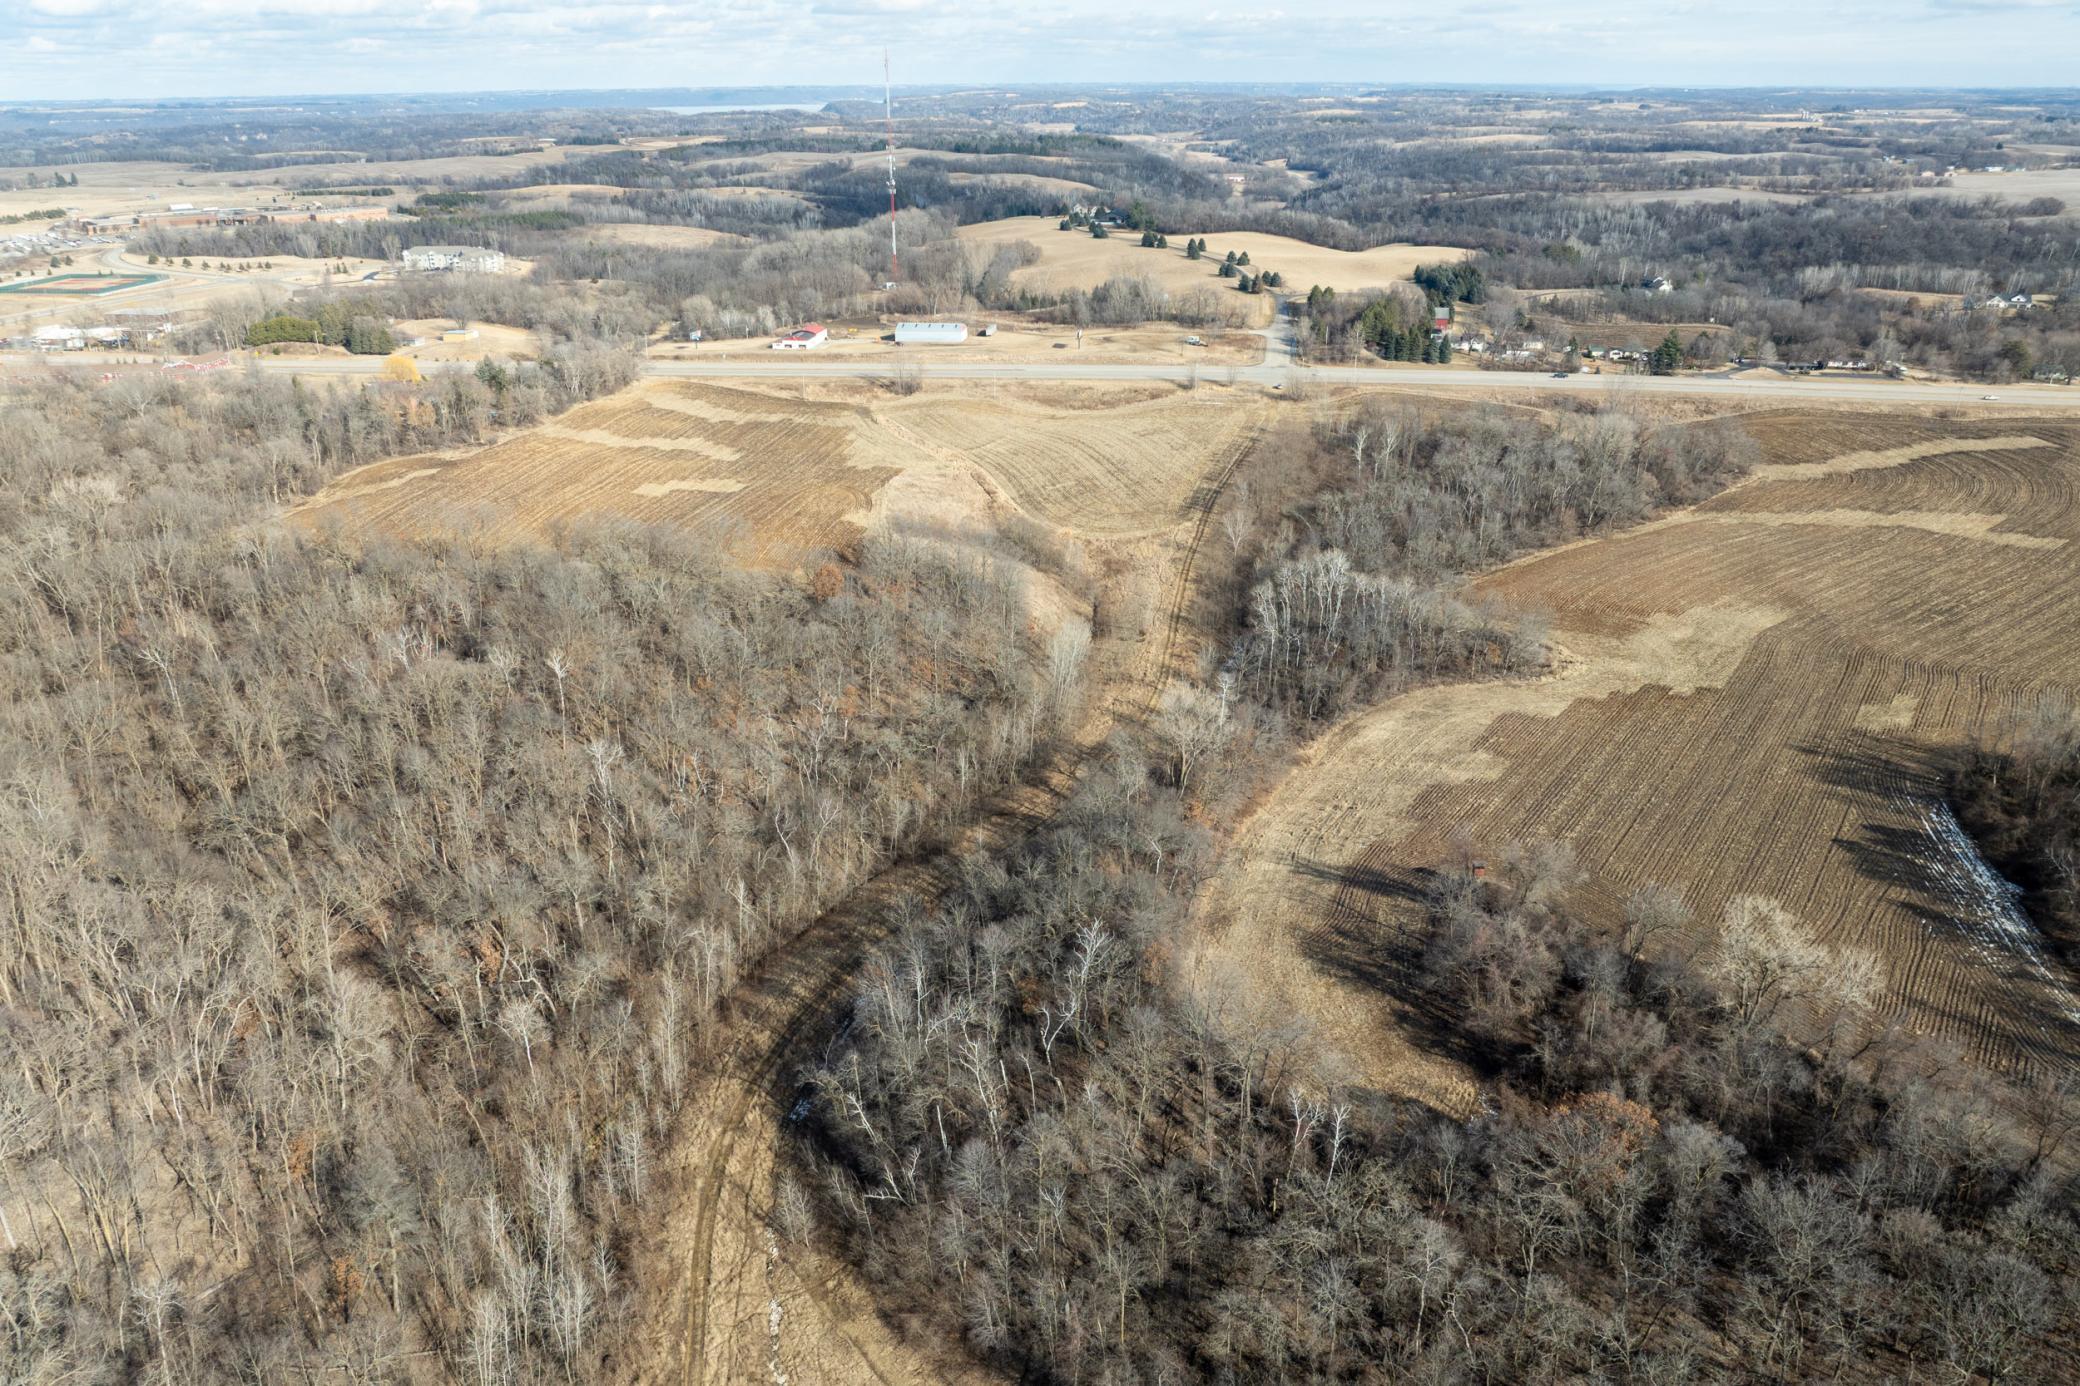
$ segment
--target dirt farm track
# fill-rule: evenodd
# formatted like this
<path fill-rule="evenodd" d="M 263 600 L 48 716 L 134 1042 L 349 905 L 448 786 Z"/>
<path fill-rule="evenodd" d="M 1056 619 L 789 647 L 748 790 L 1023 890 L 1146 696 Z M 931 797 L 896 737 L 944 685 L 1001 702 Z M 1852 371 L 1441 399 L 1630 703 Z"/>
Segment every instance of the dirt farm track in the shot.
<path fill-rule="evenodd" d="M 1730 896 L 1773 895 L 1829 940 L 1874 948 L 1890 972 L 1886 1019 L 1951 1042 L 1979 1062 L 2018 1074 L 2058 1070 L 2080 1053 L 2080 994 L 1966 843 L 1938 796 L 1933 753 L 2046 697 L 2080 690 L 2080 603 L 2074 593 L 2080 429 L 2039 418 L 1967 422 L 1801 412 L 1750 417 L 1769 464 L 1744 484 L 1699 507 L 1619 535 L 1536 555 L 1485 577 L 1481 590 L 1551 614 L 1562 660 L 1540 680 L 1421 689 L 1359 714 L 1321 740 L 1255 816 L 1208 896 L 1209 943 L 1197 971 L 1209 983 L 1250 975 L 1266 1017 L 1301 1015 L 1360 1081 L 1460 1109 L 1476 1096 L 1456 1064 L 1426 1048 L 1404 980 L 1413 904 L 1427 874 L 1468 850 L 1492 856 L 1509 843 L 1564 838 L 1579 855 L 1590 909 L 1615 917 L 1630 891 L 1648 881 L 1679 887 L 1700 921 L 1687 946 L 1702 945 Z"/>

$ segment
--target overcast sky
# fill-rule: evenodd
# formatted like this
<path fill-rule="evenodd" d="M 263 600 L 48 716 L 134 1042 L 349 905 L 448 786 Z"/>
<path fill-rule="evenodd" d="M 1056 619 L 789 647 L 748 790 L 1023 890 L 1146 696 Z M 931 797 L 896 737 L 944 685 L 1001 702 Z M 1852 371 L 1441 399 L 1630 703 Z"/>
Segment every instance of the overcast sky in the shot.
<path fill-rule="evenodd" d="M 1570 0 L 1290 0 L 1276 8 L 1105 0 L 663 0 L 648 4 L 575 0 L 0 0 L 0 100 L 845 82 L 878 81 L 882 45 L 894 49 L 897 82 L 1308 80 L 1402 83 L 1681 85 L 2071 85 L 2080 79 L 2080 0 Z"/>

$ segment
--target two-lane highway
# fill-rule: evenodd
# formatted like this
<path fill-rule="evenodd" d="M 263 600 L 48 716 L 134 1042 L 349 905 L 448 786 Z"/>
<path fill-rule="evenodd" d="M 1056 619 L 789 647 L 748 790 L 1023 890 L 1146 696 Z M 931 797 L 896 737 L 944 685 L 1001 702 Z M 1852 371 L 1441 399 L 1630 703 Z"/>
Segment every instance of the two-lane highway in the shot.
<path fill-rule="evenodd" d="M 911 372 L 927 383 L 968 381 L 1085 382 L 1163 382 L 1250 386 L 1272 391 L 1313 386 L 1360 386 L 1427 391 L 1459 389 L 1596 394 L 1671 394 L 1792 403 L 1831 401 L 1915 404 L 1977 404 L 1992 399 L 2007 405 L 2041 409 L 2080 409 L 2080 389 L 2047 385 L 1990 387 L 1979 385 L 1896 381 L 1882 378 L 1587 375 L 1556 377 L 1550 373 L 1421 366 L 1306 366 L 1291 364 L 1290 345 L 1267 334 L 1266 364 L 1249 366 L 1131 363 L 965 361 L 894 348 L 882 356 L 810 358 L 798 353 L 645 359 L 642 372 L 646 377 L 724 380 L 883 379 Z M 262 355 L 246 358 L 261 371 L 306 376 L 378 376 L 386 369 L 382 357 L 278 357 Z M 0 357 L 0 368 L 17 370 L 34 365 L 99 369 L 109 360 L 97 353 Z M 429 373 L 474 369 L 473 363 L 420 361 L 420 370 Z"/>

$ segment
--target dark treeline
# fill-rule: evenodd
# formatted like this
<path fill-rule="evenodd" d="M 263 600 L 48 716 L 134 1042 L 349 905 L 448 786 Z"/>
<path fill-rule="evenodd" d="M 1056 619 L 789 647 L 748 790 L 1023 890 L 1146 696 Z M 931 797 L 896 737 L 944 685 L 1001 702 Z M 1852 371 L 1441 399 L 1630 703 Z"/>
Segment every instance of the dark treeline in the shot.
<path fill-rule="evenodd" d="M 1241 691 L 1257 703 L 1313 721 L 1426 679 L 1524 670 L 1545 659 L 1540 621 L 1497 611 L 1458 594 L 1462 575 L 1502 562 L 1515 554 L 1635 522 L 1659 506 L 1694 502 L 1744 473 L 1753 461 L 1753 442 L 1737 429 L 1652 427 L 1619 410 L 1563 418 L 1555 425 L 1500 408 L 1426 419 L 1402 406 L 1373 404 L 1326 416 L 1316 435 L 1322 489 L 1275 519 L 1264 519 L 1241 632 L 1227 663 Z"/>
<path fill-rule="evenodd" d="M 0 878 L 0 1176 L 9 1252 L 0 1263 L 10 1381 L 597 1380 L 631 1307 L 628 1244 L 714 1004 L 764 948 L 1010 773 L 1074 699 L 1080 642 L 1036 649 L 1019 563 L 973 546 L 877 537 L 803 587 L 736 568 L 723 536 L 625 528 L 571 532 L 537 549 L 459 539 L 351 544 L 281 523 L 268 512 L 359 460 L 462 442 L 627 379 L 619 366 L 573 380 L 556 358 L 491 384 L 471 377 L 332 395 L 241 376 L 27 383 L 0 409 L 0 589 L 5 591 Z"/>
<path fill-rule="evenodd" d="M 1959 820 L 2003 877 L 2024 887 L 2023 903 L 2050 943 L 2070 967 L 2080 968 L 2080 713 L 2065 703 L 2048 703 L 2016 725 L 1964 749 L 1949 770 L 1946 796 L 1955 807 Z"/>
<path fill-rule="evenodd" d="M 1836 199 L 1814 204 L 1674 205 L 1590 209 L 1557 224 L 1553 207 L 1520 200 L 1508 220 L 1535 235 L 1565 230 L 1564 238 L 1496 247 L 1489 261 L 1492 275 L 1526 289 L 1601 287 L 1599 296 L 1558 309 L 1573 317 L 1616 316 L 1652 322 L 1717 322 L 1731 329 L 1743 352 L 1767 358 L 1826 359 L 1857 356 L 1991 375 L 2032 373 L 2001 356 L 2011 343 L 2026 347 L 2030 361 L 2070 373 L 2080 366 L 2080 309 L 2069 290 L 2080 281 L 2080 253 L 2065 221 L 2010 204 L 1930 197 L 1917 199 Z M 2021 314 L 1991 308 L 1973 313 L 1941 298 L 1922 305 L 1879 300 L 1862 289 L 1985 299 L 1993 293 L 2046 295 L 2046 301 Z M 1672 278 L 1675 292 L 1652 294 L 1639 288 L 1647 275 Z M 1484 212 L 1489 226 L 1505 220 Z"/>
<path fill-rule="evenodd" d="M 889 1307 L 925 1320 L 1020 1379 L 1063 1382 L 1887 1380 L 1932 1371 L 1947 1379 L 2048 1380 L 2058 1351 L 2047 1336 L 2072 1329 L 2079 1239 L 2065 1149 L 2075 1117 L 2053 1092 L 2010 1119 L 1984 1084 L 1919 1078 L 1926 1056 L 1863 1035 L 1870 960 L 1831 955 L 1769 901 L 1736 901 L 1720 954 L 1702 964 L 1653 949 L 1685 924 L 1674 891 L 1646 890 L 1631 903 L 1624 939 L 1598 933 L 1568 903 L 1576 872 L 1557 848 L 1513 856 L 1499 879 L 1443 878 L 1420 938 L 1382 938 L 1382 967 L 1419 974 L 1435 1041 L 1477 1064 L 1489 1093 L 1483 1112 L 1464 1120 L 1312 1079 L 1289 1034 L 1236 1032 L 1166 977 L 1206 839 L 1128 751 L 1118 750 L 1049 828 L 1009 859 L 969 861 L 960 890 L 874 955 L 835 1053 L 815 1070 L 808 1180 L 829 1228 Z M 1805 1053 L 1778 1037 L 1780 1017 L 1803 1006 L 1829 1037 Z"/>
<path fill-rule="evenodd" d="M 887 215 L 886 171 L 873 156 L 882 147 L 878 132 L 772 135 L 648 151 L 618 150 L 521 169 L 474 185 L 491 197 L 543 184 L 596 184 L 624 190 L 612 203 L 599 204 L 598 216 L 693 225 L 743 235 L 859 225 Z M 972 126 L 965 129 L 899 128 L 897 139 L 906 149 L 935 151 L 906 156 L 897 184 L 900 209 L 926 209 L 957 224 L 1057 212 L 1063 194 L 1018 183 L 1021 175 L 1087 185 L 1092 198 L 1127 203 L 1138 197 L 1206 200 L 1225 195 L 1219 181 L 1155 151 L 1103 138 L 1043 135 Z M 763 155 L 806 152 L 835 156 L 794 169 L 761 162 Z M 728 196 L 703 196 L 718 187 L 731 190 Z M 620 215 L 624 209 L 643 213 L 634 219 Z"/>
<path fill-rule="evenodd" d="M 1524 290 L 1589 289 L 1594 293 L 1534 310 L 1583 323 L 1610 320 L 1723 324 L 1738 353 L 1766 360 L 1869 359 L 1996 378 L 2028 377 L 2039 370 L 2080 375 L 2080 253 L 2067 220 L 2041 209 L 1984 199 L 1861 197 L 1786 204 L 1765 202 L 1616 205 L 1502 189 L 1490 197 L 1393 203 L 1366 192 L 1328 214 L 1308 210 L 1334 205 L 1310 193 L 1279 210 L 1165 205 L 1164 222 L 1277 232 L 1348 250 L 1395 240 L 1457 245 L 1484 251 L 1480 264 L 1488 281 Z M 1918 304 L 1869 296 L 1867 289 L 1987 299 L 1992 294 L 2032 293 L 2040 300 L 2024 314 L 1989 305 L 1972 312 L 1945 298 Z M 1531 309 L 1509 294 L 1486 314 L 1500 328 L 1517 326 Z M 1651 292 L 1645 284 L 1656 277 L 1672 280 L 1673 292 Z"/>
<path fill-rule="evenodd" d="M 147 227 L 130 237 L 129 245 L 138 253 L 157 254 L 166 259 L 294 255 L 315 258 L 362 258 L 395 259 L 405 246 L 420 244 L 470 244 L 522 253 L 522 248 L 550 243 L 583 223 L 583 218 L 562 210 L 517 212 L 500 209 L 439 208 L 437 203 L 424 214 L 377 222 L 316 222 L 292 215 L 223 229 Z"/>
<path fill-rule="evenodd" d="M 1312 285 L 1304 301 L 1296 301 L 1292 310 L 1296 320 L 1296 340 L 1306 360 L 1333 364 L 1371 354 L 1389 360 L 1447 362 L 1452 350 L 1448 337 L 1434 331 L 1432 302 L 1426 292 L 1415 286 L 1397 285 L 1387 290 L 1337 295 L 1336 291 Z"/>
<path fill-rule="evenodd" d="M 1360 113 L 1325 119 L 1277 101 L 1257 102 L 1254 109 L 1208 104 L 1181 128 L 1198 128 L 1238 159 L 1274 160 L 1400 199 L 1459 197 L 1511 187 L 1560 194 L 1637 189 L 1675 190 L 1705 184 L 1769 182 L 1783 190 L 1817 191 L 1898 187 L 1919 172 L 1995 162 L 2050 165 L 2055 158 L 2003 148 L 1997 130 L 2014 118 L 1987 100 L 1949 99 L 1959 114 L 1932 120 L 1891 118 L 1892 94 L 1858 93 L 1864 116 L 1847 120 L 1838 112 L 1815 112 L 1804 121 L 1758 124 L 1753 118 L 1802 99 L 1791 92 L 1708 95 L 1693 92 L 1636 102 L 1599 98 L 1509 97 L 1465 92 L 1399 94 Z M 2035 121 L 2045 141 L 2078 128 L 2072 103 L 2061 94 L 2048 94 Z M 1463 138 L 1501 129 L 1526 137 L 1487 143 Z"/>
<path fill-rule="evenodd" d="M 1771 360 L 1864 359 L 2000 379 L 2080 375 L 2080 255 L 2059 204 L 1886 195 L 1953 166 L 2043 166 L 2047 158 L 1990 138 L 1990 116 L 1923 123 L 1832 117 L 1767 130 L 1696 123 L 1707 112 L 1739 120 L 1742 104 L 1685 96 L 1678 106 L 1571 101 L 1562 115 L 1529 122 L 1507 98 L 1409 94 L 1355 116 L 1315 117 L 1274 98 L 1179 97 L 1187 127 L 1249 176 L 1244 199 L 1148 189 L 1160 226 L 1268 231 L 1348 250 L 1397 240 L 1474 247 L 1494 281 L 1522 289 L 1594 289 L 1565 307 L 1576 321 L 1714 322 L 1728 327 L 1734 351 Z M 1954 311 L 1955 304 L 1928 304 L 1919 312 L 1855 292 L 1866 288 L 1969 295 L 2032 292 L 2045 298 L 2028 313 Z M 1757 194 L 1744 201 L 1618 203 L 1615 196 L 1733 187 Z M 2035 122 L 2044 140 L 2077 127 L 2055 99 Z M 1491 143 L 1450 138 L 1464 126 L 1513 129 L 1520 138 Z M 1677 284 L 1675 295 L 1641 293 L 1642 282 L 1664 276 Z M 1108 129 L 1102 111 L 1090 111 L 1078 123 Z"/>
<path fill-rule="evenodd" d="M 425 274 L 369 285 L 349 283 L 300 291 L 289 301 L 289 311 L 305 316 L 417 319 L 441 318 L 506 324 L 544 333 L 550 356 L 621 354 L 645 341 L 670 313 L 628 283 L 564 283 L 542 277 L 520 278 L 499 275 Z M 212 301 L 199 321 L 182 328 L 184 334 L 206 347 L 220 349 L 246 342 L 249 329 L 276 311 L 278 306 L 258 293 Z"/>
<path fill-rule="evenodd" d="M 393 258 L 406 246 L 451 237 L 459 243 L 487 244 L 535 262 L 531 276 L 421 275 L 353 291 L 371 305 L 396 304 L 402 309 L 551 329 L 570 336 L 647 337 L 660 323 L 679 322 L 717 336 L 765 335 L 808 319 L 842 317 L 881 308 L 888 261 L 887 225 L 796 233 L 770 241 L 681 250 L 636 246 L 516 227 L 466 234 L 467 218 L 401 228 L 393 223 L 270 223 L 224 231 L 148 232 L 134 242 L 136 250 L 175 260 L 278 255 Z M 969 300 L 968 286 L 982 273 L 952 236 L 953 224 L 942 216 L 906 210 L 897 219 L 906 270 L 897 308 L 908 311 L 951 311 Z"/>

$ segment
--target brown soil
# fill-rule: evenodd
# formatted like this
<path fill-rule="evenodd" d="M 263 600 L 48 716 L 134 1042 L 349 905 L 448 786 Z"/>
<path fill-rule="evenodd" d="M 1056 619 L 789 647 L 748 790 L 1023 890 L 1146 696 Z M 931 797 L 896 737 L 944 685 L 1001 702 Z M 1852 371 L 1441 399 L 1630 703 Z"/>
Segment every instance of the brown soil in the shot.
<path fill-rule="evenodd" d="M 1770 463 L 1748 482 L 1696 508 L 1628 532 L 1529 557 L 1480 580 L 1478 590 L 1552 615 L 1562 659 L 1552 676 L 1530 682 L 1422 689 L 1357 715 L 1316 742 L 1256 815 L 1206 897 L 1202 986 L 1247 977 L 1259 1015 L 1299 1017 L 1357 1081 L 1463 1112 L 1475 1098 L 1471 1078 L 1426 1045 L 1417 996 L 1401 971 L 1425 876 L 1468 851 L 1490 856 L 1512 842 L 1566 839 L 1590 875 L 1581 902 L 1613 921 L 1629 891 L 1650 881 L 1679 887 L 1702 923 L 1682 947 L 1705 947 L 1726 899 L 1745 892 L 1776 896 L 1829 940 L 1875 948 L 1891 973 L 1886 1019 L 1947 1038 L 1988 1066 L 2024 1075 L 2071 1064 L 2080 1047 L 2074 980 L 1989 937 L 1987 923 L 1932 830 L 1936 753 L 2044 696 L 2080 691 L 2080 604 L 2071 601 L 2068 544 L 2080 531 L 2073 487 L 2080 431 L 2048 420 L 1985 422 L 1801 410 L 1749 419 Z"/>

